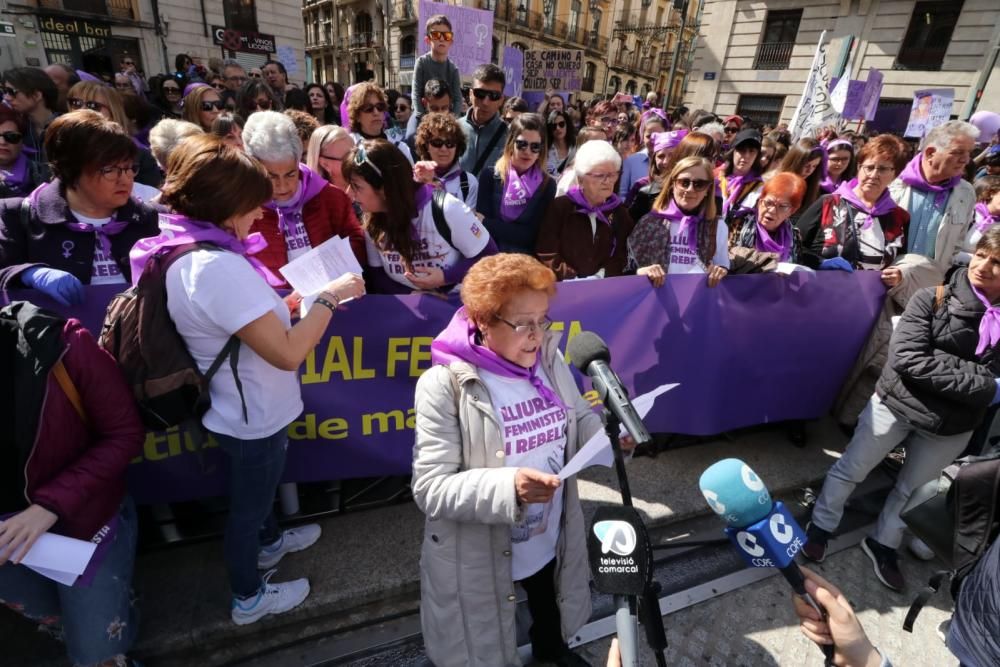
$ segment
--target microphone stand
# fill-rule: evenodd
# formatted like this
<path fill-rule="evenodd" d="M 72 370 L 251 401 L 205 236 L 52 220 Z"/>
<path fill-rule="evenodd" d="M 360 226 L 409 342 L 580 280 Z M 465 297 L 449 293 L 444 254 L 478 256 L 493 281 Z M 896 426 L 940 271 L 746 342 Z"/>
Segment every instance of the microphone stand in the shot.
<path fill-rule="evenodd" d="M 658 667 L 667 667 L 665 652 L 668 645 L 660 612 L 658 595 L 660 588 L 659 583 L 654 581 L 646 584 L 641 601 L 634 596 L 615 595 L 616 613 L 616 624 L 623 667 L 635 667 L 639 665 L 638 654 L 637 622 L 640 615 L 645 629 L 647 642 L 654 653 Z M 605 409 L 605 430 L 613 450 L 615 468 L 618 478 L 623 506 L 633 507 L 633 502 L 620 443 L 619 434 L 621 422 L 612 411 Z"/>

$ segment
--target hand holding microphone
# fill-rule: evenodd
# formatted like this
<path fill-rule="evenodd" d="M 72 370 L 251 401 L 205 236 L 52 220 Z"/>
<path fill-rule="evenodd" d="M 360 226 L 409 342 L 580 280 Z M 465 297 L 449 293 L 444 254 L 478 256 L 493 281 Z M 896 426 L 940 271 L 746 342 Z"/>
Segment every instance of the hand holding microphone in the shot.
<path fill-rule="evenodd" d="M 878 667 L 881 663 L 881 656 L 871 643 L 853 609 L 843 594 L 832 584 L 807 568 L 802 567 L 807 592 L 828 612 L 828 618 L 824 618 L 798 595 L 792 597 L 795 611 L 800 621 L 800 628 L 805 636 L 820 646 L 832 645 L 836 646 L 833 658 L 833 664 L 846 667 Z"/>

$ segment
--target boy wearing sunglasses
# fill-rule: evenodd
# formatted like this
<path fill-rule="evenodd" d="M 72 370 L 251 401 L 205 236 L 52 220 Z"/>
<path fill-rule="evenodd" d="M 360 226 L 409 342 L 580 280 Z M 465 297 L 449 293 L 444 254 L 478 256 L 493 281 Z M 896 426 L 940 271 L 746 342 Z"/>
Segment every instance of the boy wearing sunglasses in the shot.
<path fill-rule="evenodd" d="M 407 137 L 414 133 L 421 117 L 428 112 L 422 97 L 424 87 L 429 80 L 436 79 L 446 84 L 449 90 L 458 91 L 461 86 L 461 79 L 458 67 L 447 57 L 454 42 L 454 35 L 450 21 L 446 15 L 440 14 L 429 17 L 425 24 L 425 42 L 430 50 L 415 61 L 411 98 L 414 111 L 410 118 L 407 130 Z M 461 114 L 461 101 L 456 95 L 452 100 L 451 112 L 457 116 Z"/>

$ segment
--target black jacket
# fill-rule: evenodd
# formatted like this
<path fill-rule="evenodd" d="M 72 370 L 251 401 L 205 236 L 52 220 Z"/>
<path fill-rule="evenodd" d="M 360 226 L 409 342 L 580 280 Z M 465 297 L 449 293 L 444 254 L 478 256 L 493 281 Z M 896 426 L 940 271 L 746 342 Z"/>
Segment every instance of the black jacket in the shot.
<path fill-rule="evenodd" d="M 509 223 L 503 220 L 500 215 L 504 186 L 492 167 L 486 167 L 479 176 L 479 189 L 476 210 L 484 216 L 483 222 L 501 252 L 513 252 L 534 255 L 538 233 L 549 205 L 554 200 L 556 189 L 556 181 L 546 174 L 543 181 L 529 199 L 520 216 L 514 221 Z"/>
<path fill-rule="evenodd" d="M 877 384 L 876 391 L 883 402 L 896 416 L 923 430 L 940 435 L 954 435 L 975 429 L 982 420 L 997 390 L 994 378 L 1000 377 L 1000 349 L 988 348 L 980 358 L 975 353 L 979 339 L 979 325 L 986 308 L 973 293 L 965 268 L 954 272 L 946 288 L 942 305 L 935 310 L 936 288 L 924 288 L 911 298 L 891 338 L 888 361 Z"/>

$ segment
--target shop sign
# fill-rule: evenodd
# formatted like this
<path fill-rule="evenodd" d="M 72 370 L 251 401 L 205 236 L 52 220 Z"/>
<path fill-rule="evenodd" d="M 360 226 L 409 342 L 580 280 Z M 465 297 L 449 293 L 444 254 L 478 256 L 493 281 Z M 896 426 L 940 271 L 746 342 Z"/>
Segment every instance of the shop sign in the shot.
<path fill-rule="evenodd" d="M 276 41 L 274 35 L 252 32 L 246 32 L 230 29 L 220 26 L 213 26 L 213 43 L 232 51 L 274 54 Z"/>

